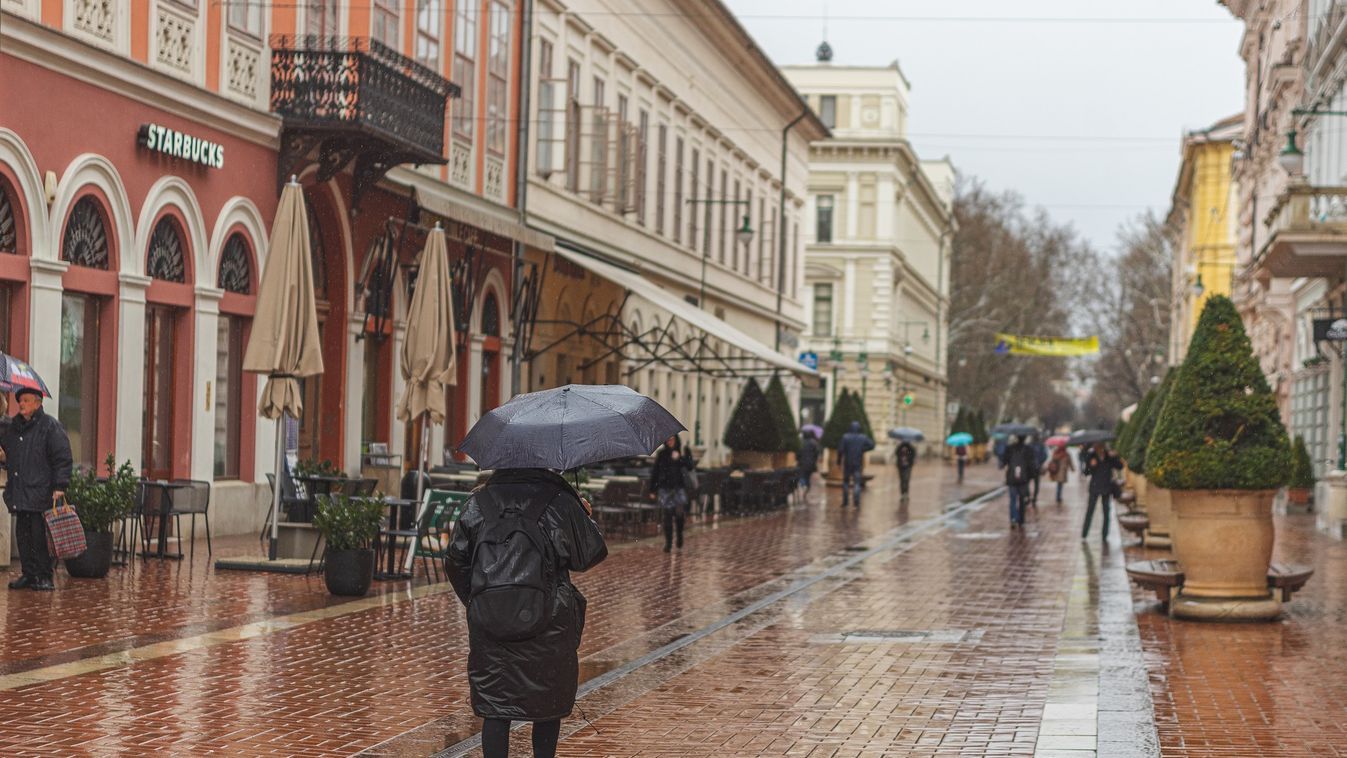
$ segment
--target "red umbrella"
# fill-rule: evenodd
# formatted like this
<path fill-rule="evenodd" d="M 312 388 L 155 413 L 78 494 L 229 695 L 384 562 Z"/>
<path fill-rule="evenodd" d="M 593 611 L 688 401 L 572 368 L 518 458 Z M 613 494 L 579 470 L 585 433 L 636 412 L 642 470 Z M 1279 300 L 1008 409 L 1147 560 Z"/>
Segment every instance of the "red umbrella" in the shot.
<path fill-rule="evenodd" d="M 0 352 L 0 389 L 9 392 L 15 392 L 22 389 L 32 389 L 40 392 L 48 398 L 51 394 L 44 382 L 34 369 L 26 362 Z"/>
<path fill-rule="evenodd" d="M 1063 447 L 1067 446 L 1069 438 L 1067 435 L 1055 435 L 1046 439 L 1046 444 L 1051 447 Z"/>

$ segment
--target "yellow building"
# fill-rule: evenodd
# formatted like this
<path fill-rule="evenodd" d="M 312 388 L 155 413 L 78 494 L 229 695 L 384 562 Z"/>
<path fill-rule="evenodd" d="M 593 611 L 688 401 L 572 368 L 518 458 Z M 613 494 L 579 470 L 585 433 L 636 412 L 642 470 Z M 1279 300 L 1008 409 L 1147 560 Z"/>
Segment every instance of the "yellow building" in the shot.
<path fill-rule="evenodd" d="M 1242 134 L 1243 116 L 1238 114 L 1219 121 L 1208 128 L 1187 133 L 1183 139 L 1182 160 L 1167 221 L 1177 234 L 1172 272 L 1170 344 L 1170 363 L 1181 362 L 1206 299 L 1216 294 L 1230 295 L 1234 271 L 1237 215 L 1232 170 L 1236 139 Z"/>

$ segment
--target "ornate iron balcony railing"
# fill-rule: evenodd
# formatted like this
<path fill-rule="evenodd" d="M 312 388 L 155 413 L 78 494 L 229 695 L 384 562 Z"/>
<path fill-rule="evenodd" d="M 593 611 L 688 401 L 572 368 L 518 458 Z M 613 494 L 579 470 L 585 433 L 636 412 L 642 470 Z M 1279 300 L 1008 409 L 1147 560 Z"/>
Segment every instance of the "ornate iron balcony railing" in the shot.
<path fill-rule="evenodd" d="M 375 40 L 365 38 L 279 35 L 272 37 L 271 109 L 283 118 L 287 129 L 357 133 L 386 144 L 370 146 L 388 153 L 398 152 L 410 162 L 443 164 L 446 105 L 448 98 L 459 96 L 459 88 L 426 67 L 399 54 Z"/>

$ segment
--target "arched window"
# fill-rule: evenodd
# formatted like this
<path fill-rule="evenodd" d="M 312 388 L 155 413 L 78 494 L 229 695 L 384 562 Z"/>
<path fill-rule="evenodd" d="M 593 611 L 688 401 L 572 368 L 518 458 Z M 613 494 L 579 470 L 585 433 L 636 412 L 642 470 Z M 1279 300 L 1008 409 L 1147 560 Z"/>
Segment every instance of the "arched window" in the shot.
<path fill-rule="evenodd" d="M 306 209 L 310 242 L 310 256 L 315 292 L 319 300 L 327 300 L 327 281 L 325 265 L 326 256 L 322 236 L 312 198 L 306 195 Z"/>
<path fill-rule="evenodd" d="M 482 319 L 482 327 L 481 331 L 483 336 L 500 337 L 500 320 L 498 304 L 494 292 L 487 294 L 483 302 Z"/>
<path fill-rule="evenodd" d="M 17 233 L 14 210 L 6 186 L 0 182 L 0 253 L 6 253 L 13 254 L 17 253 Z"/>
<path fill-rule="evenodd" d="M 107 233 L 104 217 L 93 197 L 86 196 L 77 201 L 69 215 L 62 243 L 62 259 L 74 265 L 105 270 L 109 269 L 109 253 Z"/>
<path fill-rule="evenodd" d="M 164 216 L 156 224 L 151 235 L 147 257 L 146 272 L 152 278 L 175 283 L 185 283 L 184 242 L 179 224 L 171 216 Z"/>
<path fill-rule="evenodd" d="M 246 239 L 242 233 L 236 232 L 227 239 L 222 252 L 217 285 L 226 292 L 244 295 L 251 295 L 252 268 Z"/>

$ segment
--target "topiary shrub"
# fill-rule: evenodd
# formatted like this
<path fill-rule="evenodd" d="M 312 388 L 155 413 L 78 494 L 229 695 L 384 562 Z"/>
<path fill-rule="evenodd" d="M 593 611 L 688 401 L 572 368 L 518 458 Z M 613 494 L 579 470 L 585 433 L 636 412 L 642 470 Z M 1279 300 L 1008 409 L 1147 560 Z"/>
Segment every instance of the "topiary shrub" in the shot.
<path fill-rule="evenodd" d="M 1278 488 L 1287 482 L 1291 461 L 1290 447 L 1274 396 L 1252 352 L 1251 345 L 1235 307 L 1228 297 L 1214 296 L 1208 300 L 1197 325 L 1188 352 L 1159 415 L 1146 457 L 1150 481 L 1171 490 L 1206 490 L 1221 489 L 1262 490 Z"/>
<path fill-rule="evenodd" d="M 1294 440 L 1292 452 L 1292 464 L 1288 487 L 1299 489 L 1310 489 L 1314 487 L 1316 482 L 1312 462 L 1302 435 L 1297 435 Z"/>
<path fill-rule="evenodd" d="M 834 405 L 832 413 L 825 423 L 821 444 L 824 448 L 836 449 L 843 435 L 848 433 L 851 421 L 860 421 L 853 402 L 853 396 L 849 389 L 843 388 Z"/>
<path fill-rule="evenodd" d="M 769 382 L 765 395 L 770 406 L 775 424 L 780 436 L 776 452 L 799 452 L 801 445 L 801 439 L 795 416 L 783 385 L 778 375 L 774 374 Z"/>
<path fill-rule="evenodd" d="M 1124 429 L 1124 435 L 1117 440 L 1116 447 L 1120 455 L 1128 465 L 1131 470 L 1136 471 L 1132 466 L 1132 451 L 1137 432 L 1150 408 L 1156 390 L 1151 388 L 1138 402 Z"/>
<path fill-rule="evenodd" d="M 782 441 L 769 403 L 755 379 L 749 378 L 727 424 L 723 442 L 733 451 L 756 452 L 777 452 Z"/>
<path fill-rule="evenodd" d="M 972 428 L 970 432 L 974 438 L 974 442 L 980 444 L 985 444 L 989 442 L 990 436 L 985 421 L 985 413 L 980 410 L 972 412 Z"/>
<path fill-rule="evenodd" d="M 1130 449 L 1125 457 L 1129 467 L 1134 473 L 1144 475 L 1146 471 L 1147 449 L 1151 440 L 1162 408 L 1171 390 L 1177 371 L 1171 368 L 1162 383 L 1149 395 L 1146 412 L 1142 419 L 1135 426 L 1135 430 L 1130 441 Z"/>

